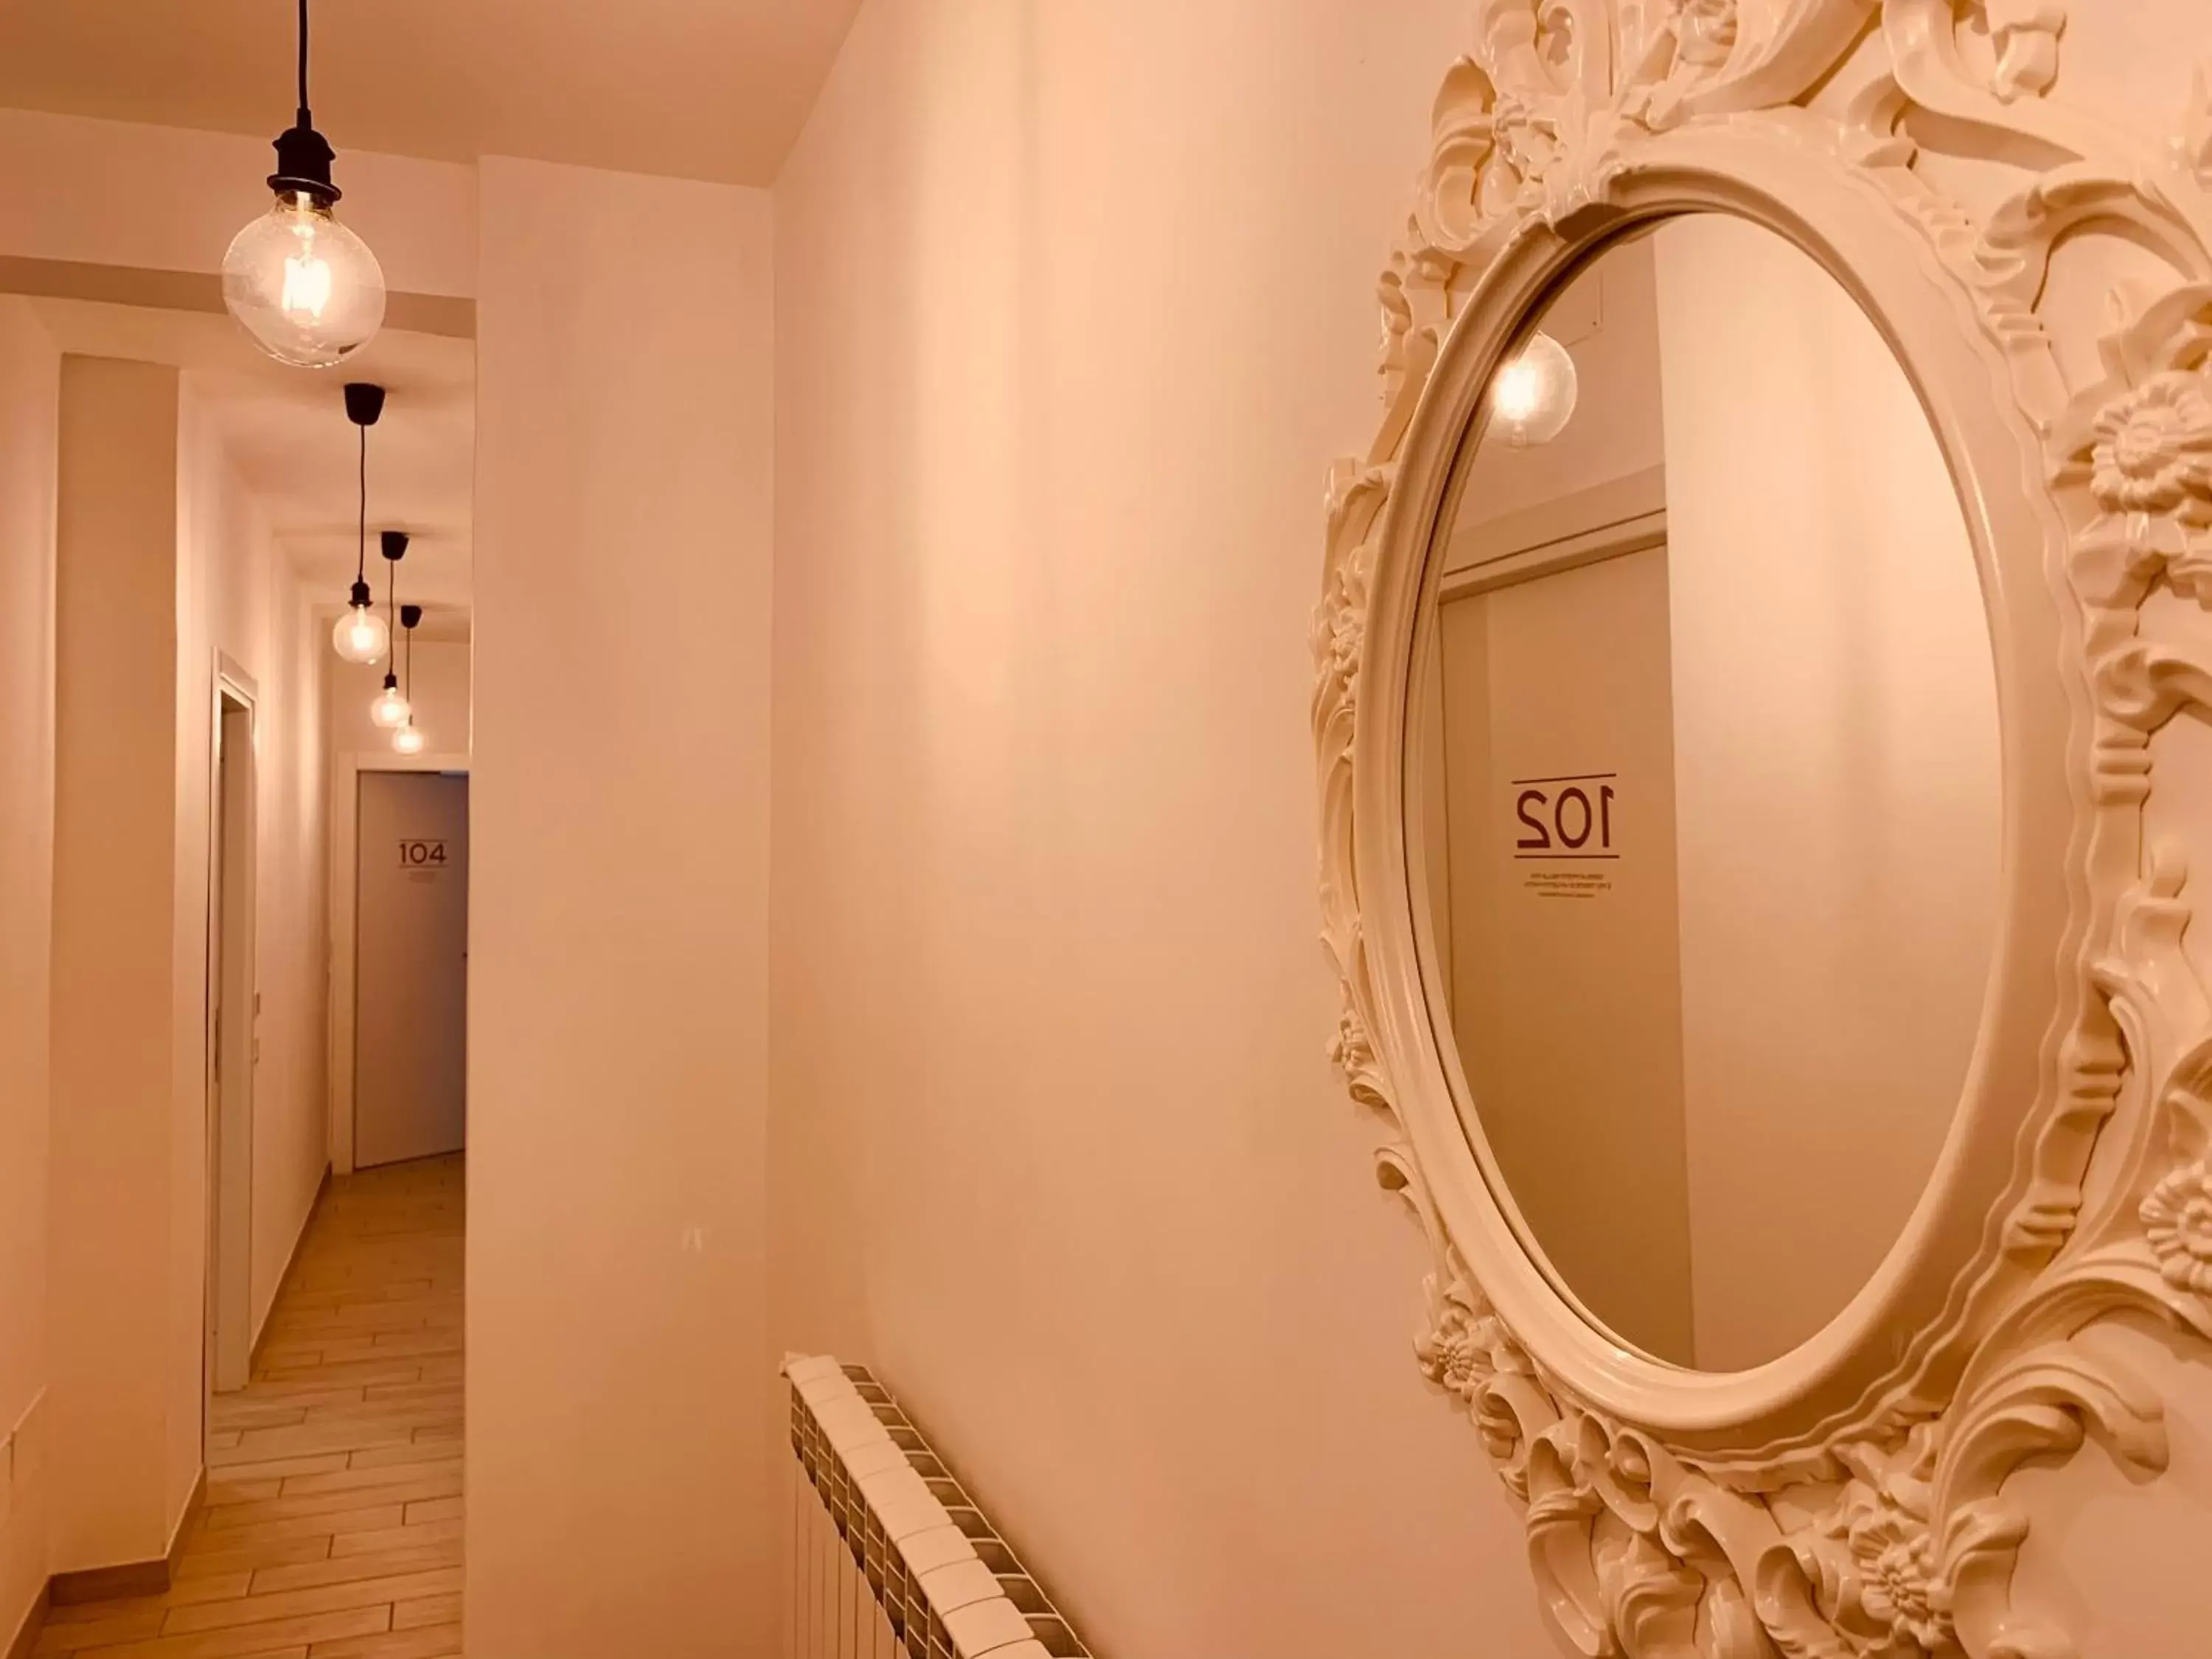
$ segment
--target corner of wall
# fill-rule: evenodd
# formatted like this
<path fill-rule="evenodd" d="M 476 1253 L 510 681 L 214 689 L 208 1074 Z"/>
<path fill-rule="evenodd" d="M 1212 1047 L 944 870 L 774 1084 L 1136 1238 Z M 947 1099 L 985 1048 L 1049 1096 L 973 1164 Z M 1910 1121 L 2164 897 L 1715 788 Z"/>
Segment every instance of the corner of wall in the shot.
<path fill-rule="evenodd" d="M 0 1652 L 35 1609 L 46 1582 L 49 1545 L 46 1401 L 52 1369 L 47 1334 L 51 1062 L 51 967 L 54 781 L 56 513 L 61 356 L 29 303 L 0 296 Z"/>

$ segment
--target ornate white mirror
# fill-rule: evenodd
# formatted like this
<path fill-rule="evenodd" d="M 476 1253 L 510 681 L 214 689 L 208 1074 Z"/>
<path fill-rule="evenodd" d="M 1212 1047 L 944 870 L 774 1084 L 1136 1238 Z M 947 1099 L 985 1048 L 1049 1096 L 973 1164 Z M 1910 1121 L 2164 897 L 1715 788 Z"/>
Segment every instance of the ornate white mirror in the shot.
<path fill-rule="evenodd" d="M 2191 932 L 2192 876 L 2212 821 L 2212 90 L 2176 73 L 2170 110 L 2114 98 L 2115 66 L 2143 42 L 2048 0 L 1480 0 L 1472 53 L 1446 74 L 1406 234 L 1383 270 L 1381 425 L 1332 478 L 1316 696 L 1325 934 L 1345 991 L 1334 1057 L 1381 1129 L 1377 1176 L 1417 1218 L 1432 1252 L 1419 1368 L 1476 1429 L 1526 1516 L 1535 1583 L 1571 1650 L 1633 1659 L 2057 1659 L 2077 1651 L 2057 1599 L 2027 1589 L 2022 1471 L 2093 1453 L 2140 1484 L 2169 1461 L 2163 1389 L 2111 1334 L 2155 1330 L 2194 1364 L 2212 1336 L 2212 943 Z"/>
<path fill-rule="evenodd" d="M 1904 1232 L 1950 1129 L 1978 1035 L 1998 912 L 2001 762 L 1994 666 L 1969 532 L 1937 439 L 1897 357 L 1849 294 L 1808 253 L 1761 223 L 1712 211 L 1656 220 L 1601 246 L 1561 283 L 1512 343 L 1465 438 L 1428 559 L 1406 760 L 1408 861 L 1427 900 L 1423 974 L 1438 1047 L 1496 1197 L 1560 1294 L 1621 1343 L 1683 1368 L 1742 1371 L 1786 1355 L 1843 1311 Z"/>

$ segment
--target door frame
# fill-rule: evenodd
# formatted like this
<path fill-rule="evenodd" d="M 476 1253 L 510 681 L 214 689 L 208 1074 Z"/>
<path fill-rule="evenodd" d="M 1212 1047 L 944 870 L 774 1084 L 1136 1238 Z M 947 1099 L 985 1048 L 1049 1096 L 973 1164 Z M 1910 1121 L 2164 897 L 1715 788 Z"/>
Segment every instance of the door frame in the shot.
<path fill-rule="evenodd" d="M 333 1174 L 349 1175 L 356 1170 L 356 996 L 360 778 L 363 773 L 425 773 L 470 775 L 471 760 L 467 753 L 404 756 L 393 752 L 350 751 L 332 756 L 331 770 L 330 996 L 328 1023 L 330 1141 Z"/>
<path fill-rule="evenodd" d="M 255 1099 L 259 993 L 257 961 L 260 704 L 257 684 L 232 658 L 216 653 L 210 698 L 208 888 L 204 1081 L 207 1140 L 207 1255 L 204 1286 L 204 1375 L 209 1394 L 234 1392 L 248 1381 L 253 1339 L 252 1294 Z M 243 811 L 226 811 L 224 727 L 231 712 L 243 715 L 247 736 L 240 763 Z M 225 879 L 226 855 L 237 837 L 236 884 Z M 240 925 L 228 925 L 234 909 Z"/>

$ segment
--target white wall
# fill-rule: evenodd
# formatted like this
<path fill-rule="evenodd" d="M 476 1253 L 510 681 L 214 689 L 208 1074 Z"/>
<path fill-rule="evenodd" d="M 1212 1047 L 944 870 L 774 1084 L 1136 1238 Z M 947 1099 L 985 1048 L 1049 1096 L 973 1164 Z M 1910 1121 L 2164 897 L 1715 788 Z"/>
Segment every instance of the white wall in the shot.
<path fill-rule="evenodd" d="M 179 716 L 179 931 L 176 1026 L 180 1134 L 203 1109 L 210 732 L 215 656 L 219 650 L 255 682 L 257 702 L 258 852 L 256 935 L 261 1060 L 255 1074 L 252 1314 L 257 1334 L 266 1317 L 327 1165 L 326 1085 L 325 728 L 321 661 L 329 653 L 327 625 L 315 622 L 310 599 L 197 399 L 188 374 L 181 399 Z M 189 1312 L 194 1340 L 200 1314 Z"/>
<path fill-rule="evenodd" d="M 113 122 L 29 111 L 0 109 L 0 256 L 200 273 L 218 272 L 230 239 L 252 216 L 268 211 L 271 150 L 266 138 Z M 392 291 L 464 298 L 475 291 L 474 169 L 467 166 L 349 151 L 338 162 L 345 221 L 373 246 Z"/>
<path fill-rule="evenodd" d="M 264 1000 L 259 1028 L 263 1046 L 257 1080 L 252 1226 L 252 1320 L 257 1334 L 264 1328 L 329 1164 L 327 1048 L 327 788 L 321 659 L 329 651 L 326 629 L 315 619 L 308 596 L 280 563 L 270 568 L 277 588 L 261 673 L 257 968 Z"/>
<path fill-rule="evenodd" d="M 772 1372 L 763 1328 L 771 287 L 770 216 L 763 192 L 490 160 L 483 165 L 477 502 L 470 1091 L 468 1651 L 478 1659 L 591 1659 L 617 1652 L 690 1659 L 763 1651 L 764 1532 L 779 1495 L 763 1469 Z"/>
<path fill-rule="evenodd" d="M 1337 1008 L 1318 944 L 1308 623 L 1319 590 L 1325 466 L 1373 435 L 1376 274 L 1403 220 L 1438 79 L 1467 43 L 1463 0 L 1317 0 L 1285 10 L 1231 0 L 981 6 L 955 0 L 870 0 L 779 187 L 773 1177 L 775 1343 L 875 1363 L 1067 1604 L 1095 1650 L 1148 1657 L 1549 1652 L 1528 1583 L 1521 1528 L 1468 1428 L 1414 1370 L 1422 1249 L 1370 1175 L 1373 1133 L 1322 1057 Z"/>
<path fill-rule="evenodd" d="M 1772 1359 L 1821 1328 L 1868 1280 L 1905 1227 L 1950 1127 L 1978 1031 L 1996 934 L 2001 781 L 1994 667 L 1972 547 L 1942 455 L 1907 376 L 1851 297 L 1808 255 L 1749 222 L 1705 214 L 1668 222 L 1656 234 L 1667 459 L 1685 1100 L 1698 1366 L 1730 1371 Z"/>
<path fill-rule="evenodd" d="M 198 1462 L 198 1342 L 182 1347 L 174 1317 L 186 1271 L 175 1243 L 198 1224 L 195 1174 L 205 1166 L 204 1139 L 185 1155 L 174 1052 L 178 741 L 179 380 L 173 368 L 69 356 L 63 360 L 59 456 L 50 1289 L 54 1567 L 65 1571 L 146 1561 L 161 1556 Z"/>
<path fill-rule="evenodd" d="M 418 641 L 414 647 L 412 697 L 416 726 L 425 736 L 428 753 L 466 754 L 471 742 L 471 646 L 458 641 Z M 325 643 L 319 656 L 328 670 L 328 739 L 331 754 L 389 754 L 392 734 L 374 726 L 368 708 L 382 689 L 386 664 L 366 665 L 343 662 Z M 321 625 L 321 635 L 326 641 L 329 623 Z M 397 671 L 406 682 L 404 662 Z"/>
<path fill-rule="evenodd" d="M 188 387 L 173 368 L 74 357 L 64 359 L 61 428 L 60 718 L 58 772 L 52 1237 L 57 1571 L 143 1562 L 163 1554 L 202 1469 L 207 1194 L 206 1040 L 210 726 L 218 649 L 255 680 L 259 697 L 258 951 L 261 1059 L 255 1078 L 252 1306 L 264 1316 L 325 1168 L 322 714 L 307 602 Z"/>
<path fill-rule="evenodd" d="M 44 1399 L 49 1384 L 47 1225 L 54 736 L 54 585 L 59 356 L 29 307 L 20 301 L 0 297 L 0 1441 L 18 1433 L 11 1466 L 0 1469 L 0 1651 L 4 1651 L 46 1578 L 47 1544 Z"/>

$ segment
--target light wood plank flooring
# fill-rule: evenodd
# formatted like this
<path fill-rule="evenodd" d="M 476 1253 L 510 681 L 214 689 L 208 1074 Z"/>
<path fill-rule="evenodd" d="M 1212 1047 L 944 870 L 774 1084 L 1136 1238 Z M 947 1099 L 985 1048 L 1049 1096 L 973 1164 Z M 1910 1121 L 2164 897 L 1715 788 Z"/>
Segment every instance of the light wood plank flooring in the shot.
<path fill-rule="evenodd" d="M 335 1182 L 301 1247 L 301 1258 L 275 1310 L 248 1389 L 218 1399 L 211 1410 L 208 1504 L 187 1540 L 177 1583 L 163 1596 L 55 1609 L 33 1653 L 82 1659 L 447 1659 L 461 1654 L 464 1164 L 458 1157 L 374 1171 Z"/>

